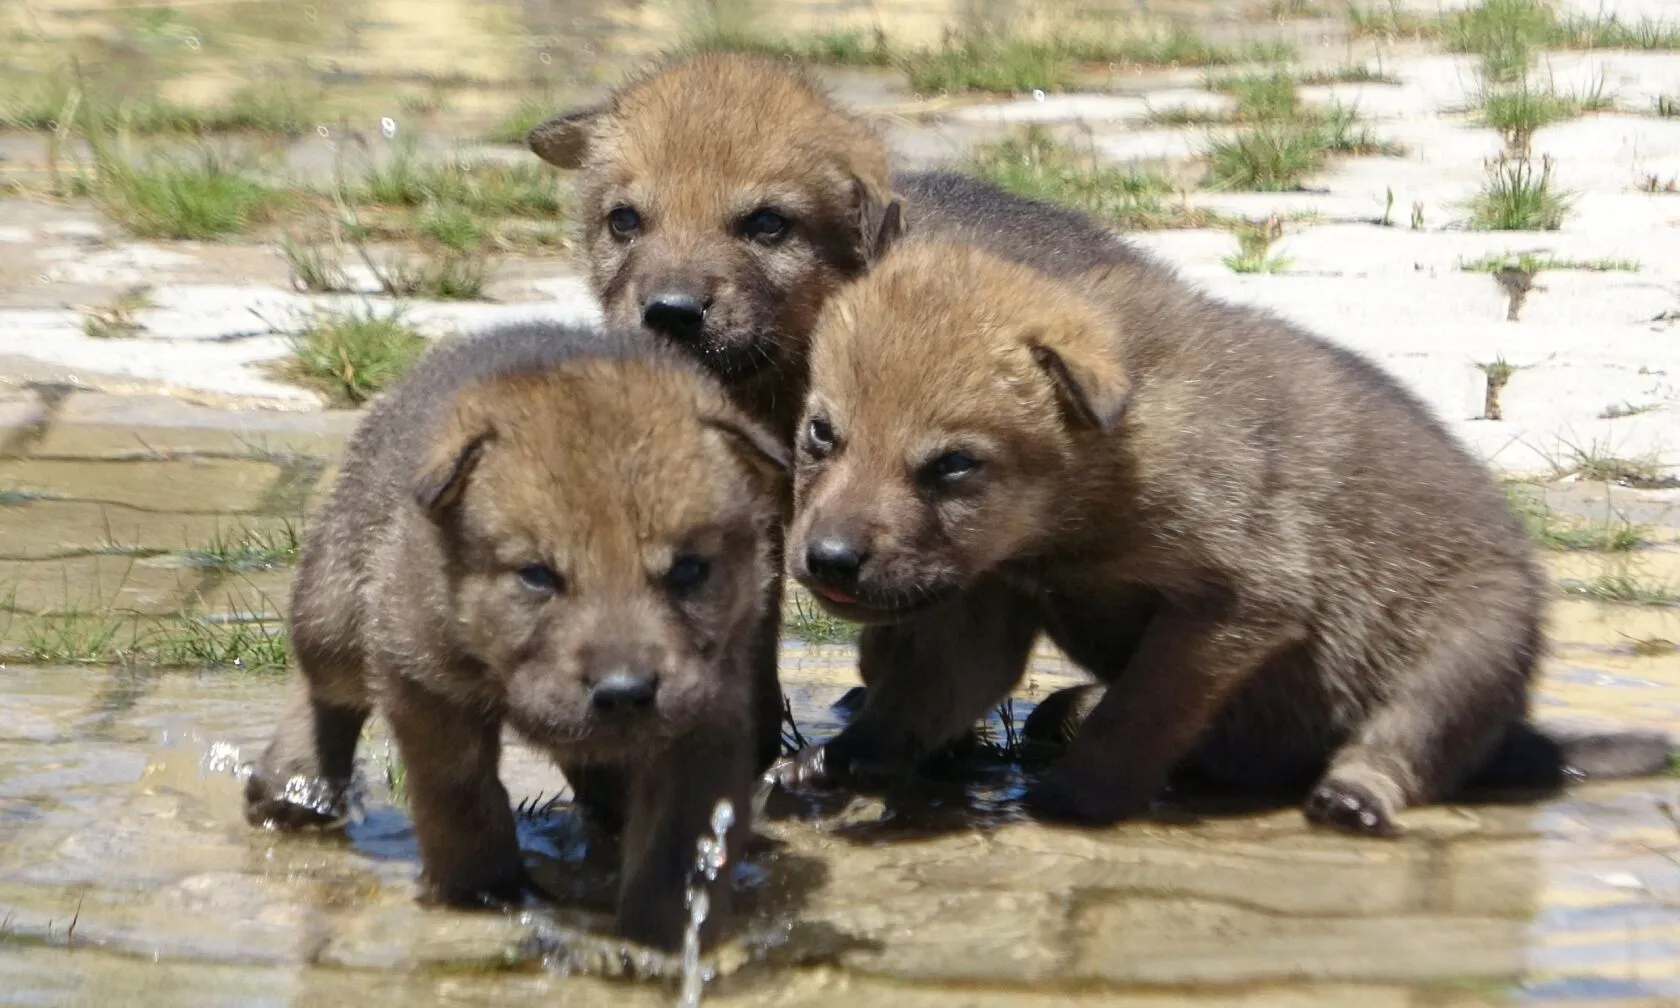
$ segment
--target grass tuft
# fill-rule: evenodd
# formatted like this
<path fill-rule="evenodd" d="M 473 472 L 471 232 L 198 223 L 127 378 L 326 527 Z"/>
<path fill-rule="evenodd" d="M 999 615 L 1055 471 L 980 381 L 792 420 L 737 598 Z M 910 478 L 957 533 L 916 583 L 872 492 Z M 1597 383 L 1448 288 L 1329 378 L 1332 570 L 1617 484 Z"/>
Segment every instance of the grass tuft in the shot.
<path fill-rule="evenodd" d="M 977 175 L 1022 196 L 1076 208 L 1127 231 L 1183 227 L 1203 227 L 1216 223 L 1216 215 L 1169 202 L 1174 186 L 1162 175 L 1130 170 L 1101 161 L 1094 152 L 1082 152 L 1061 141 L 1042 126 L 1031 126 L 1014 136 L 976 146 L 970 154 L 969 168 Z"/>
<path fill-rule="evenodd" d="M 155 154 L 139 164 L 124 163 L 107 156 L 98 157 L 89 188 L 103 211 L 138 237 L 169 239 L 211 239 L 242 233 L 267 220 L 284 199 L 283 194 L 258 180 L 213 151 L 204 148 L 195 159 L 172 159 Z"/>
<path fill-rule="evenodd" d="M 1639 272 L 1643 266 L 1637 261 L 1616 259 L 1584 260 L 1565 260 L 1527 252 L 1517 253 L 1491 253 L 1479 259 L 1460 262 L 1461 271 L 1495 273 L 1510 269 L 1533 273 L 1548 270 L 1567 270 L 1597 272 Z"/>
<path fill-rule="evenodd" d="M 787 593 L 784 608 L 782 628 L 784 634 L 801 640 L 809 644 L 847 644 L 856 642 L 860 628 L 855 624 L 829 615 L 801 588 L 793 587 Z"/>
<path fill-rule="evenodd" d="M 1613 420 L 1641 415 L 1659 409 L 1661 404 L 1655 402 L 1638 404 L 1624 403 L 1607 405 L 1598 415 L 1599 419 Z"/>
<path fill-rule="evenodd" d="M 1617 516 L 1599 520 L 1586 520 L 1558 513 L 1545 503 L 1542 488 L 1529 483 L 1509 482 L 1504 485 L 1512 508 L 1522 520 L 1535 542 L 1545 548 L 1558 551 L 1583 551 L 1613 553 L 1631 552 L 1647 544 L 1646 529 Z"/>
<path fill-rule="evenodd" d="M 1283 42 L 1257 42 L 1236 46 L 1216 45 L 1191 28 L 1177 26 L 1158 32 L 1101 36 L 1053 36 L 1044 38 L 1004 33 L 975 33 L 952 38 L 936 49 L 903 49 L 894 46 L 879 32 L 841 31 L 782 37 L 762 31 L 748 12 L 726 10 L 727 4 L 715 4 L 685 32 L 680 48 L 689 51 L 735 51 L 830 65 L 894 67 L 904 73 L 912 88 L 921 93 L 982 92 L 1004 94 L 1066 90 L 1076 84 L 1082 64 L 1132 64 L 1158 66 L 1206 66 L 1289 60 L 1295 55 L 1293 47 Z"/>
<path fill-rule="evenodd" d="M 1300 84 L 1311 86 L 1366 83 L 1390 85 L 1399 85 L 1403 82 L 1398 77 L 1386 73 L 1378 66 L 1374 68 L 1368 64 L 1349 64 L 1329 70 L 1308 72 L 1298 78 Z"/>
<path fill-rule="evenodd" d="M 547 103 L 523 102 L 494 126 L 484 138 L 488 142 L 525 146 L 530 130 L 553 115 L 555 110 Z"/>
<path fill-rule="evenodd" d="M 1015 38 L 969 37 L 949 44 L 937 50 L 913 54 L 902 62 L 902 68 L 912 89 L 920 93 L 930 93 L 974 91 L 1004 94 L 1017 94 L 1036 90 L 1067 91 L 1077 79 L 1077 66 L 1072 54 L 1057 42 Z"/>
<path fill-rule="evenodd" d="M 1224 263 L 1236 273 L 1273 273 L 1287 268 L 1289 260 L 1281 256 L 1270 255 L 1271 246 L 1283 235 L 1283 225 L 1281 219 L 1274 215 L 1264 221 L 1256 222 L 1247 221 L 1236 224 L 1233 229 L 1239 244 L 1239 253 L 1224 258 Z"/>
<path fill-rule="evenodd" d="M 120 338 L 133 335 L 140 327 L 134 315 L 152 306 L 150 285 L 141 284 L 129 287 L 105 305 L 89 309 L 84 314 L 82 326 L 84 334 L 91 338 L 102 339 Z"/>
<path fill-rule="evenodd" d="M 880 32 L 837 31 L 785 36 L 769 35 L 745 24 L 714 19 L 693 29 L 684 37 L 682 48 L 689 51 L 721 51 L 738 52 L 838 66 L 879 67 L 892 66 L 897 59 L 897 55 Z"/>
<path fill-rule="evenodd" d="M 449 160 L 433 163 L 418 158 L 412 143 L 400 148 L 386 164 L 371 167 L 360 186 L 346 195 L 356 205 L 409 209 L 443 206 L 484 217 L 529 216 L 557 216 L 567 208 L 567 201 L 556 170 L 532 159 L 514 162 Z"/>
<path fill-rule="evenodd" d="M 1378 140 L 1359 120 L 1354 109 L 1337 104 L 1325 110 L 1307 108 L 1299 101 L 1296 79 L 1286 71 L 1275 70 L 1268 73 L 1243 75 L 1209 81 L 1209 87 L 1233 96 L 1237 107 L 1225 120 L 1252 125 L 1235 133 L 1210 136 L 1202 153 L 1208 165 L 1208 184 L 1216 188 L 1267 191 L 1298 190 L 1306 178 L 1321 170 L 1330 154 L 1402 154 L 1401 148 Z"/>
<path fill-rule="evenodd" d="M 20 644 L 6 655 L 12 660 L 37 664 L 134 664 L 165 668 L 238 668 L 254 671 L 283 669 L 288 665 L 288 636 L 281 621 L 266 621 L 252 614 L 223 619 L 197 614 L 140 619 L 125 613 L 78 611 L 47 615 L 6 613 L 6 632 Z"/>
<path fill-rule="evenodd" d="M 208 616 L 193 614 L 160 620 L 130 656 L 131 660 L 158 667 L 191 668 L 218 667 L 260 671 L 285 669 L 289 664 L 288 644 L 289 636 L 282 621 L 264 622 L 253 618 L 215 619 Z"/>
<path fill-rule="evenodd" d="M 1680 49 L 1680 25 L 1652 19 L 1629 21 L 1610 15 L 1588 15 L 1563 12 L 1550 0 L 1482 0 L 1477 5 L 1444 16 L 1439 22 L 1442 39 L 1449 51 L 1482 54 L 1484 74 L 1494 83 L 1521 80 L 1533 63 L 1533 52 L 1542 49 L 1609 49 L 1664 50 Z"/>
<path fill-rule="evenodd" d="M 1209 89 L 1232 97 L 1237 104 L 1236 121 L 1255 122 L 1296 118 L 1301 108 L 1294 76 L 1285 69 L 1275 69 L 1266 73 L 1254 73 L 1214 79 L 1209 82 Z"/>
<path fill-rule="evenodd" d="M 1602 82 L 1589 89 L 1576 94 L 1561 94 L 1548 86 L 1540 87 L 1524 80 L 1514 87 L 1484 87 L 1478 99 L 1480 119 L 1500 134 L 1507 153 L 1515 157 L 1527 157 L 1533 136 L 1545 126 L 1590 112 L 1608 111 L 1615 107 L 1614 97 L 1605 92 Z"/>
<path fill-rule="evenodd" d="M 1644 580 L 1626 572 L 1606 572 L 1590 579 L 1571 579 L 1563 581 L 1562 586 L 1566 594 L 1589 598 L 1606 602 L 1655 606 L 1680 606 L 1680 594 L 1673 586 L 1660 582 Z"/>
<path fill-rule="evenodd" d="M 281 568 L 296 562 L 301 551 L 301 534 L 290 521 L 286 521 L 272 530 L 241 528 L 227 535 L 218 532 L 208 543 L 187 552 L 187 560 L 194 565 L 237 573 Z"/>
<path fill-rule="evenodd" d="M 1208 165 L 1208 184 L 1213 188 L 1264 191 L 1287 191 L 1299 189 L 1305 179 L 1321 170 L 1326 161 L 1327 147 L 1317 124 L 1281 121 L 1266 123 L 1229 135 L 1211 137 L 1204 152 Z"/>
<path fill-rule="evenodd" d="M 1543 158 L 1537 174 L 1530 159 L 1502 154 L 1486 162 L 1487 177 L 1481 192 L 1470 201 L 1469 227 L 1480 230 L 1558 230 L 1571 205 L 1571 195 L 1553 186 L 1552 176 L 1554 161 L 1548 156 Z"/>
<path fill-rule="evenodd" d="M 1438 37 L 1442 30 L 1440 18 L 1402 8 L 1396 0 L 1391 0 L 1385 5 L 1362 6 L 1350 3 L 1346 7 L 1345 18 L 1350 36 L 1356 39 L 1375 38 L 1388 40 L 1403 39 L 1430 39 Z"/>
<path fill-rule="evenodd" d="M 281 366 L 282 376 L 324 392 L 334 406 L 357 407 L 384 388 L 402 377 L 426 349 L 427 341 L 396 310 L 382 315 L 369 308 L 362 312 L 317 313 L 293 339 L 294 357 Z"/>
<path fill-rule="evenodd" d="M 1636 457 L 1625 457 L 1615 454 L 1608 443 L 1595 441 L 1585 444 L 1563 443 L 1561 453 L 1548 459 L 1556 474 L 1561 477 L 1573 476 L 1579 479 L 1644 488 L 1661 488 L 1675 485 L 1675 480 L 1665 475 L 1660 458 L 1655 453 Z"/>
<path fill-rule="evenodd" d="M 115 102 L 101 93 L 76 102 L 70 126 L 83 131 L 115 132 L 119 130 L 136 135 L 192 135 L 252 133 L 294 136 L 313 128 L 323 116 L 321 92 L 293 81 L 267 80 L 245 86 L 232 93 L 225 102 L 205 107 L 167 101 L 153 93 L 140 93 Z M 7 88 L 10 93 L 0 101 L 0 127 L 48 133 L 62 128 L 70 96 L 78 91 L 60 77 L 50 77 L 44 81 Z"/>
<path fill-rule="evenodd" d="M 325 243 L 308 236 L 295 233 L 284 234 L 279 241 L 279 251 L 287 263 L 294 288 L 302 292 L 325 293 L 348 292 L 351 285 L 341 266 L 344 250 L 335 230 L 333 240 Z"/>

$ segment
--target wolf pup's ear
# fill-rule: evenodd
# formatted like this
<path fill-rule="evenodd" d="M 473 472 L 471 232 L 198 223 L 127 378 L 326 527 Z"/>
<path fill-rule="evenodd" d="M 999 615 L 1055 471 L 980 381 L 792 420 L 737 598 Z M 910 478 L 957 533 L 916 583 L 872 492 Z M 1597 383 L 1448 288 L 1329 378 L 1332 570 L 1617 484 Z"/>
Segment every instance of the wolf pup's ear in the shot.
<path fill-rule="evenodd" d="M 1122 417 L 1131 398 L 1132 386 L 1121 358 L 1121 339 L 1109 326 L 1093 319 L 1059 321 L 1028 335 L 1026 342 L 1034 358 L 1051 380 L 1064 404 L 1078 421 L 1105 433 L 1112 431 Z"/>
<path fill-rule="evenodd" d="M 860 180 L 856 180 L 859 247 L 865 263 L 872 265 L 880 260 L 892 246 L 902 238 L 906 229 L 903 200 L 897 194 L 888 192 L 884 200 Z"/>
<path fill-rule="evenodd" d="M 870 243 L 867 258 L 870 263 L 879 262 L 893 245 L 897 244 L 906 231 L 902 199 L 894 195 L 883 211 Z"/>
<path fill-rule="evenodd" d="M 454 504 L 459 498 L 468 478 L 492 432 L 480 429 L 470 434 L 458 423 L 451 425 L 451 435 L 440 441 L 416 475 L 412 488 L 413 499 L 422 510 L 433 516 Z"/>
<path fill-rule="evenodd" d="M 595 125 L 606 109 L 606 105 L 596 105 L 561 113 L 542 122 L 529 131 L 526 143 L 532 151 L 545 161 L 558 167 L 569 170 L 579 168 L 587 154 Z"/>
<path fill-rule="evenodd" d="M 732 448 L 744 461 L 769 482 L 780 482 L 792 469 L 791 455 L 787 447 L 760 425 L 743 419 L 716 416 L 703 418 L 702 423 L 723 435 Z"/>

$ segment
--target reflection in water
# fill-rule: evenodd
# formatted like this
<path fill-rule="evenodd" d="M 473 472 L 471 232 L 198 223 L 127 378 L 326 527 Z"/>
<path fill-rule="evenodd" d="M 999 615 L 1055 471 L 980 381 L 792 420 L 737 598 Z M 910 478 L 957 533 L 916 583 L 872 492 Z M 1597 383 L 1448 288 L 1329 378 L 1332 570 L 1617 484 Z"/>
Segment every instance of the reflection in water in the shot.
<path fill-rule="evenodd" d="M 1680 936 L 1680 875 L 1675 828 L 1655 803 L 1676 790 L 1668 781 L 1587 787 L 1540 806 L 1515 804 L 1417 810 L 1406 839 L 1384 844 L 1309 831 L 1293 809 L 1188 815 L 1111 830 L 1054 830 L 986 813 L 986 802 L 953 794 L 960 813 L 915 812 L 906 797 L 841 799 L 818 818 L 767 822 L 740 878 L 746 939 L 726 948 L 708 1003 L 839 1003 L 816 978 L 877 984 L 888 998 L 896 984 L 1043 986 L 1042 1003 L 1066 1003 L 1054 987 L 1177 990 L 1188 1003 L 1216 990 L 1290 984 L 1305 1004 L 1342 1004 L 1350 983 L 1374 995 L 1452 982 L 1489 994 L 1518 987 L 1540 1000 L 1612 988 L 1651 996 L 1680 994 L 1673 963 Z M 422 910 L 410 899 L 417 858 L 407 818 L 378 784 L 347 836 L 287 837 L 243 826 L 234 749 L 258 747 L 282 700 L 280 681 L 236 675 L 164 675 L 105 733 L 90 739 L 75 724 L 108 675 L 83 669 L 8 669 L 0 725 L 0 905 L 9 916 L 6 945 L 29 954 L 0 956 L 0 987 L 50 1001 L 68 992 L 48 964 L 72 946 L 67 923 L 77 911 L 75 996 L 126 1004 L 176 1004 L 180 995 L 238 999 L 258 975 L 273 1003 L 302 1003 L 314 991 L 355 990 L 369 1004 L 402 1004 L 448 980 L 459 993 L 537 1004 L 565 996 L 609 996 L 590 975 L 681 975 L 679 964 L 588 936 L 610 921 L 613 854 L 561 805 L 530 803 L 521 819 L 521 844 L 561 905 L 508 915 Z M 554 793 L 556 774 L 537 753 L 512 746 L 503 773 L 517 801 Z M 795 649 L 790 676 L 810 696 L 836 698 L 850 674 L 844 663 Z M 657 984 L 609 995 L 669 1004 Z M 1052 661 L 1037 675 L 1046 691 L 1064 680 Z M 795 715 L 814 724 L 824 711 L 802 706 Z"/>

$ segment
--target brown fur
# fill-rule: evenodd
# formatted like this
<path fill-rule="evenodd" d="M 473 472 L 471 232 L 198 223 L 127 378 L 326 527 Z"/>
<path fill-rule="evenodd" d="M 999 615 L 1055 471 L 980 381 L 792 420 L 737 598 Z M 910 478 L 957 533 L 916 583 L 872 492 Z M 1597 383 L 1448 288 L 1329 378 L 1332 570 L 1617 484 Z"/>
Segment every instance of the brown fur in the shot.
<path fill-rule="evenodd" d="M 580 203 L 591 284 L 614 324 L 645 325 L 648 297 L 672 289 L 710 299 L 700 333 L 684 338 L 661 333 L 690 349 L 725 380 L 744 408 L 780 431 L 790 431 L 803 400 L 808 334 L 823 303 L 840 285 L 863 272 L 908 215 L 919 233 L 986 247 L 1000 256 L 1053 272 L 1078 271 L 1103 262 L 1127 262 L 1154 270 L 1147 258 L 1081 213 L 1022 198 L 970 176 L 941 171 L 888 174 L 887 146 L 868 123 L 838 106 L 813 80 L 781 61 L 730 53 L 706 53 L 662 65 L 618 88 L 604 103 L 559 114 L 531 130 L 529 146 L 546 161 L 581 172 Z M 791 223 L 785 237 L 769 242 L 744 237 L 741 226 L 752 211 L 776 209 Z M 632 235 L 615 235 L 609 217 L 620 206 L 637 210 L 641 225 Z"/>
<path fill-rule="evenodd" d="M 312 526 L 294 589 L 292 626 L 299 671 L 287 713 L 247 788 L 247 815 L 253 822 L 285 827 L 328 823 L 343 813 L 357 735 L 374 705 L 388 718 L 404 758 L 427 899 L 466 905 L 518 899 L 525 881 L 508 798 L 496 774 L 503 723 L 554 756 L 577 779 L 599 769 L 623 794 L 597 795 L 625 817 L 618 926 L 630 938 L 674 950 L 686 920 L 683 893 L 714 802 L 729 797 L 736 811 L 735 850 L 747 829 L 758 720 L 766 715 L 756 668 L 779 615 L 764 604 L 775 573 L 770 541 L 783 491 L 783 448 L 735 409 L 711 379 L 687 362 L 640 338 L 541 325 L 513 326 L 429 354 L 403 386 L 377 404 L 348 446 L 341 478 Z M 617 716 L 603 707 L 605 684 L 650 676 L 657 688 Z M 711 899 L 728 901 L 726 876 Z"/>
<path fill-rule="evenodd" d="M 713 52 L 661 68 L 618 89 L 604 106 L 565 113 L 534 129 L 530 141 L 533 150 L 550 162 L 583 171 L 579 197 L 590 278 L 612 324 L 643 326 L 649 300 L 669 291 L 692 295 L 705 304 L 703 327 L 689 338 L 672 335 L 724 378 L 749 412 L 787 428 L 797 414 L 803 386 L 805 337 L 827 293 L 863 270 L 873 234 L 892 199 L 884 146 L 862 122 L 838 109 L 803 77 L 761 59 Z M 746 229 L 753 213 L 772 210 L 788 223 L 784 234 L 752 236 Z M 641 221 L 630 233 L 614 233 L 609 216 L 618 208 L 634 209 Z"/>
<path fill-rule="evenodd" d="M 1446 796 L 1529 732 L 1525 720 L 1546 585 L 1522 530 L 1492 479 L 1416 401 L 1376 367 L 1262 312 L 1219 304 L 1153 269 L 1112 263 L 1070 283 L 967 247 L 912 240 L 827 304 L 813 338 L 811 388 L 801 433 L 788 566 L 833 611 L 886 634 L 861 654 L 869 695 L 856 721 L 824 748 L 807 754 L 793 778 L 840 777 L 913 758 L 961 732 L 1016 683 L 1040 630 L 1108 686 L 1061 757 L 1028 794 L 1041 814 L 1103 823 L 1146 811 L 1174 769 L 1186 763 L 1224 783 L 1257 789 L 1313 785 L 1306 810 L 1313 819 L 1356 831 L 1392 834 L 1399 809 Z"/>

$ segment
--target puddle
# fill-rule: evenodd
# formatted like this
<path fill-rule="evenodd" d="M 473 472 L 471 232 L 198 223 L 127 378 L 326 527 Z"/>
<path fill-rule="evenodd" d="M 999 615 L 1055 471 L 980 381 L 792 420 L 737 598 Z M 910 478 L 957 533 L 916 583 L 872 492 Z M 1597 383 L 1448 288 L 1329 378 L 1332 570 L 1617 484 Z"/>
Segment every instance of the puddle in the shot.
<path fill-rule="evenodd" d="M 613 852 L 572 816 L 559 775 L 538 753 L 511 743 L 504 770 L 530 865 L 557 903 L 506 915 L 423 910 L 411 898 L 417 858 L 408 819 L 385 783 L 388 744 L 377 725 L 362 748 L 366 814 L 338 838 L 276 836 L 244 825 L 234 768 L 263 744 L 281 706 L 284 672 L 261 672 L 264 636 L 233 638 L 283 609 L 295 531 L 330 470 L 330 454 L 248 457 L 158 404 L 152 427 L 138 399 L 124 408 L 138 426 L 124 438 L 57 420 L 35 434 L 33 457 L 0 462 L 0 487 L 29 488 L 0 508 L 0 560 L 17 584 L 0 643 L 22 658 L 45 620 L 60 628 L 58 653 L 0 670 L 0 1001 L 10 1004 L 584 1004 L 671 1005 L 677 989 L 667 963 L 638 957 L 596 935 L 610 918 Z M 1680 781 L 1670 778 L 1583 787 L 1545 803 L 1444 806 L 1407 814 L 1408 836 L 1390 844 L 1309 831 L 1295 809 L 1175 808 L 1155 820 L 1095 831 L 1040 827 L 1013 813 L 1021 773 L 999 761 L 895 796 L 777 802 L 738 871 L 741 937 L 725 949 L 705 1004 L 836 1005 L 874 996 L 893 1005 L 1415 1005 L 1680 1003 L 1680 829 L 1665 810 L 1680 803 Z M 1558 597 L 1539 708 L 1550 719 L 1669 728 L 1680 723 L 1680 656 L 1660 643 L 1680 639 L 1680 609 Z M 842 725 L 834 704 L 855 681 L 850 646 L 787 643 L 784 678 L 801 733 L 820 740 Z M 83 640 L 101 620 L 131 626 L 131 663 L 159 654 L 156 635 L 190 624 L 203 636 L 219 669 L 152 671 L 141 665 L 39 663 Z M 1013 704 L 1017 724 L 1040 697 L 1078 678 L 1066 661 L 1045 648 Z M 1634 552 L 1641 570 L 1671 569 L 1671 533 Z M 1549 553 L 1557 577 L 1583 577 L 1594 554 Z M 149 446 L 146 460 L 111 451 L 138 438 Z M 108 414 L 76 399 L 65 415 Z M 54 604 L 53 586 L 87 604 Z M 627 983 L 639 971 L 666 979 Z"/>

